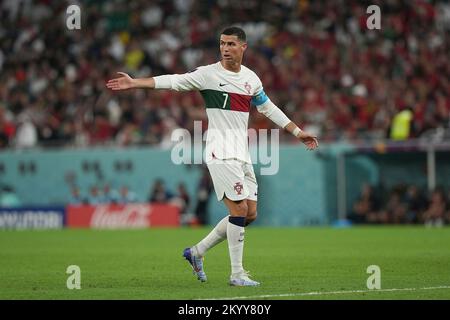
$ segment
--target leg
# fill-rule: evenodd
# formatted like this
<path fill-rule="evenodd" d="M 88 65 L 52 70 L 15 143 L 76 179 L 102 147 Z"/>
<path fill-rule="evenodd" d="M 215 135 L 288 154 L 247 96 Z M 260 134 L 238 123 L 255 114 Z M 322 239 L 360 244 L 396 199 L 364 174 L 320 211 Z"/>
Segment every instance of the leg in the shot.
<path fill-rule="evenodd" d="M 224 217 L 208 235 L 198 243 L 192 247 L 193 254 L 200 258 L 204 256 L 208 250 L 215 246 L 227 238 L 227 225 L 229 220 L 229 216 Z M 247 199 L 247 203 L 248 211 L 245 221 L 245 226 L 247 226 L 255 220 L 257 216 L 257 201 Z M 224 197 L 224 201 L 230 201 L 229 206 L 234 206 L 234 202 Z M 244 205 L 242 203 L 240 209 L 237 208 L 233 209 L 235 213 L 243 209 Z"/>
<path fill-rule="evenodd" d="M 238 167 L 221 162 L 218 164 L 213 164 L 207 165 L 211 175 L 216 193 L 219 201 L 223 200 L 228 209 L 230 216 L 246 216 L 247 210 L 245 201 L 230 201 L 225 195 L 227 191 L 230 194 L 235 191 L 233 181 L 238 181 L 243 179 L 239 176 L 240 172 Z M 199 258 L 203 257 L 209 249 L 210 249 L 227 238 L 227 229 L 229 218 L 227 215 L 225 218 L 221 220 L 211 232 L 207 236 L 194 246 L 192 248 L 192 254 Z M 226 178 L 231 178 L 231 181 L 227 181 Z M 242 181 L 243 186 L 244 181 Z"/>
<path fill-rule="evenodd" d="M 216 194 L 219 201 L 223 200 L 228 209 L 230 215 L 221 220 L 215 228 L 205 238 L 192 248 L 186 248 L 183 255 L 188 260 L 198 277 L 202 281 L 206 281 L 206 276 L 203 271 L 203 256 L 207 250 L 211 248 L 225 239 L 228 239 L 228 245 L 232 269 L 232 276 L 230 280 L 230 284 L 240 286 L 252 286 L 260 284 L 248 278 L 248 274 L 243 270 L 242 263 L 243 249 L 245 229 L 244 230 L 245 222 L 248 212 L 247 199 L 249 196 L 249 187 L 246 183 L 244 169 L 242 163 L 238 161 L 228 161 L 218 160 L 208 164 L 208 168 L 210 172 Z"/>
<path fill-rule="evenodd" d="M 225 197 L 224 202 L 229 210 L 230 214 L 229 222 L 227 226 L 227 236 L 232 272 L 230 279 L 230 285 L 237 286 L 257 286 L 259 283 L 250 279 L 247 272 L 243 268 L 242 259 L 243 261 L 244 238 L 245 234 L 245 224 L 249 209 L 247 199 L 233 201 Z"/>
<path fill-rule="evenodd" d="M 244 167 L 245 178 L 245 182 L 248 187 L 249 193 L 247 200 L 248 211 L 246 219 L 245 226 L 247 226 L 257 219 L 257 202 L 258 186 L 255 174 L 252 165 L 246 164 Z"/>
<path fill-rule="evenodd" d="M 208 235 L 195 245 L 192 248 L 192 252 L 196 257 L 201 258 L 205 255 L 207 251 L 226 239 L 227 235 L 226 236 L 228 222 L 230 217 L 228 215 L 220 221 Z"/>
<path fill-rule="evenodd" d="M 229 222 L 229 216 L 227 216 L 221 220 L 209 234 L 194 246 L 184 249 L 183 256 L 190 264 L 194 272 L 201 281 L 206 281 L 206 275 L 203 269 L 203 257 L 209 249 L 210 249 L 227 238 L 227 230 Z M 225 192 L 234 192 L 234 182 L 241 180 L 240 167 L 222 161 L 218 161 L 215 163 L 210 163 L 208 167 L 214 186 L 217 197 L 219 201 L 223 200 Z M 243 187 L 243 180 L 241 185 Z"/>
<path fill-rule="evenodd" d="M 227 207 L 230 213 L 230 216 L 238 217 L 242 217 L 246 218 L 247 216 L 248 210 L 247 199 L 246 199 L 235 201 L 229 199 L 225 196 L 223 199 L 224 203 Z"/>
<path fill-rule="evenodd" d="M 236 201 L 232 201 L 225 197 L 223 198 L 224 202 L 228 208 L 230 215 L 223 218 L 209 234 L 192 248 L 186 248 L 183 253 L 184 258 L 191 264 L 194 273 L 200 281 L 205 282 L 207 279 L 206 275 L 203 269 L 203 257 L 209 249 L 210 249 L 227 238 L 228 229 L 232 230 L 233 235 L 236 234 L 240 237 L 242 233 L 242 240 L 238 239 L 239 245 L 243 250 L 243 232 L 239 226 L 235 225 L 229 226 L 231 218 L 232 223 L 242 224 L 242 230 L 245 222 L 245 218 L 247 214 L 247 207 L 246 200 Z M 234 273 L 239 273 L 243 271 L 242 264 L 242 252 L 239 259 L 231 259 L 237 261 L 234 263 L 236 272 Z M 237 253 L 239 258 L 239 248 L 237 248 Z M 242 223 L 238 223 L 241 218 Z"/>
<path fill-rule="evenodd" d="M 257 219 L 257 201 L 248 199 L 247 200 L 248 211 L 245 223 L 245 226 L 247 226 Z"/>

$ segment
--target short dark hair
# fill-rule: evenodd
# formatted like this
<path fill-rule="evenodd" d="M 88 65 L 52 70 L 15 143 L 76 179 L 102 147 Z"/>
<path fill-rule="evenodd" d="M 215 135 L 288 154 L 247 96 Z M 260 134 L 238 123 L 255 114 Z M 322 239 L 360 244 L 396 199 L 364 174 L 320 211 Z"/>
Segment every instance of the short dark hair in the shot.
<path fill-rule="evenodd" d="M 237 36 L 238 39 L 243 42 L 246 42 L 246 34 L 244 30 L 238 27 L 227 27 L 227 28 L 223 30 L 221 34 L 228 35 L 233 35 Z"/>

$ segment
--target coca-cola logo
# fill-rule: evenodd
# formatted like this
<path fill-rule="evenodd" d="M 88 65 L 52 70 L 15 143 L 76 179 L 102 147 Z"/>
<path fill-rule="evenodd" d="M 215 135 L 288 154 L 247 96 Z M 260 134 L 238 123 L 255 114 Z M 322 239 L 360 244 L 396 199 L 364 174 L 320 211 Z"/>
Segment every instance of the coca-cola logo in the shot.
<path fill-rule="evenodd" d="M 144 204 L 129 204 L 131 205 L 117 206 L 101 205 L 97 206 L 93 214 L 90 225 L 95 228 L 140 228 L 149 227 L 150 225 L 151 206 Z"/>

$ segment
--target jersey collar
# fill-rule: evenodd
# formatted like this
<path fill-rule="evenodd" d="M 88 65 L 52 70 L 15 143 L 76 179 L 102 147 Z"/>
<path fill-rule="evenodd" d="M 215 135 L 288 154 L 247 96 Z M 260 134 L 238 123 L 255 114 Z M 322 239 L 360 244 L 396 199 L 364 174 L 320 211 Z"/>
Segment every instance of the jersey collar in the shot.
<path fill-rule="evenodd" d="M 222 65 L 220 61 L 218 63 L 219 67 L 219 69 L 223 72 L 233 76 L 238 76 L 241 74 L 243 67 L 242 69 L 242 64 L 239 72 L 235 72 L 225 69 Z"/>

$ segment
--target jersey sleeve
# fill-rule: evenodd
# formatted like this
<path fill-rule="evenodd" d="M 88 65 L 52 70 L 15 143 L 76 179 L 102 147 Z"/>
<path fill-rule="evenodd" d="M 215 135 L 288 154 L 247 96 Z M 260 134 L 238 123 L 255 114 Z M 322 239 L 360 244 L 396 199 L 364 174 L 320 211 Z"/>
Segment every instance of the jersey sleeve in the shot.
<path fill-rule="evenodd" d="M 155 83 L 155 89 L 171 89 L 177 91 L 185 91 L 202 90 L 205 86 L 206 81 L 205 76 L 205 72 L 204 67 L 200 67 L 185 74 L 175 74 L 158 76 L 154 77 Z"/>
<path fill-rule="evenodd" d="M 269 98 L 264 91 L 261 81 L 258 78 L 258 84 L 255 89 L 255 93 L 251 100 L 252 104 L 255 105 L 258 111 L 263 114 L 280 127 L 285 128 L 291 121 Z"/>

